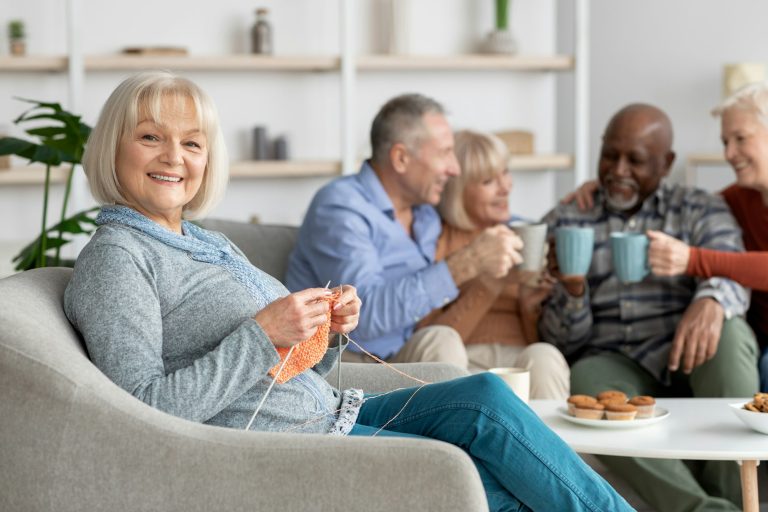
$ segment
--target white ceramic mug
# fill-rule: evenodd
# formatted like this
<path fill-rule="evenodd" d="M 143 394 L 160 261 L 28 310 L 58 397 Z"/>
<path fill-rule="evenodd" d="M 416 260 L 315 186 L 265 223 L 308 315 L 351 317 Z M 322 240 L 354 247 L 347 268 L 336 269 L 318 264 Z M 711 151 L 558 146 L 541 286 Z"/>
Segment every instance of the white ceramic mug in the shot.
<path fill-rule="evenodd" d="M 489 369 L 488 372 L 497 375 L 508 384 L 512 390 L 524 403 L 528 403 L 530 391 L 530 370 L 520 367 L 499 367 Z"/>
<path fill-rule="evenodd" d="M 523 261 L 519 268 L 525 271 L 539 271 L 544 267 L 545 250 L 547 231 L 547 224 L 542 223 L 534 224 L 522 222 L 512 222 L 509 227 L 522 239 L 524 245 L 521 254 Z"/>

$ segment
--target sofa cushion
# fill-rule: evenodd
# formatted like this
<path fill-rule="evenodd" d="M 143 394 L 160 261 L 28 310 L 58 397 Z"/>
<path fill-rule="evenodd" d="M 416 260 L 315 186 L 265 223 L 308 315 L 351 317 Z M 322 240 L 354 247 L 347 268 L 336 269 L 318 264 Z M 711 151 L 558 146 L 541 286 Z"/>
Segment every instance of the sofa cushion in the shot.
<path fill-rule="evenodd" d="M 266 272 L 283 282 L 288 264 L 288 259 L 297 239 L 298 228 L 293 226 L 252 224 L 243 222 L 219 219 L 205 219 L 198 222 L 200 226 L 206 229 L 223 233 L 237 246 L 243 251 L 253 265 Z"/>

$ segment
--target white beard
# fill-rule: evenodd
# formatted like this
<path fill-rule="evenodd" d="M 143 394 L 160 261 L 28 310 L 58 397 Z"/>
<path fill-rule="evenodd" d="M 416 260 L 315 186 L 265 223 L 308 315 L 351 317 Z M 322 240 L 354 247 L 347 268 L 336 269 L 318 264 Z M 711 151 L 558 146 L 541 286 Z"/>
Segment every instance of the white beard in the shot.
<path fill-rule="evenodd" d="M 605 194 L 606 202 L 606 206 L 611 210 L 618 213 L 622 213 L 631 210 L 637 206 L 640 200 L 638 187 L 637 183 L 632 180 L 608 177 L 605 182 L 603 189 Z M 628 198 L 621 194 L 612 195 L 609 190 L 614 183 L 632 189 L 632 195 Z"/>
<path fill-rule="evenodd" d="M 606 204 L 609 209 L 615 212 L 620 213 L 631 210 L 637 206 L 640 198 L 638 193 L 634 192 L 631 197 L 627 198 L 624 197 L 619 194 L 615 197 L 610 194 L 606 191 Z"/>

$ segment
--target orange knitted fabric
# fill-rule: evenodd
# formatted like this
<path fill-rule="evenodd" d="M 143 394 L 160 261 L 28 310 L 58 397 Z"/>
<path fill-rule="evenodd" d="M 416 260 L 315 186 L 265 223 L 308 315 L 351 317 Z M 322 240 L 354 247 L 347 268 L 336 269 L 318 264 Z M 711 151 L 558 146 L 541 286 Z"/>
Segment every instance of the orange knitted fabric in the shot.
<path fill-rule="evenodd" d="M 328 347 L 328 341 L 330 332 L 331 316 L 331 311 L 336 301 L 341 294 L 341 290 L 335 290 L 333 294 L 324 299 L 330 304 L 325 323 L 318 328 L 314 335 L 296 345 L 291 355 L 282 371 L 277 379 L 278 383 L 283 384 L 295 376 L 314 366 L 321 361 Z M 274 377 L 288 354 L 290 348 L 279 347 L 275 348 L 280 356 L 280 362 L 269 370 L 269 375 Z"/>

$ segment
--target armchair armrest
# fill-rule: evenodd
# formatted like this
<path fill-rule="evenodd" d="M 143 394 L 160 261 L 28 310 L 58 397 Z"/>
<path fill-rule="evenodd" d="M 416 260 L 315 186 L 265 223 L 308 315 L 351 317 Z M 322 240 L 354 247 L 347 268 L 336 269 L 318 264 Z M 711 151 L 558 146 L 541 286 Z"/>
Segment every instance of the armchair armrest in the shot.
<path fill-rule="evenodd" d="M 436 440 L 389 437 L 340 437 L 306 434 L 247 432 L 199 424 L 173 417 L 123 396 L 108 404 L 84 389 L 75 393 L 84 406 L 72 409 L 58 418 L 57 428 L 67 440 L 65 450 L 57 456 L 47 457 L 48 465 L 59 477 L 54 485 L 44 489 L 36 488 L 32 479 L 28 480 L 26 489 L 59 510 L 70 511 L 98 508 L 120 512 L 135 510 L 163 510 L 173 512 L 200 512 L 212 510 L 264 510 L 309 511 L 364 510 L 371 512 L 389 512 L 396 510 L 487 512 L 487 503 L 481 481 L 471 458 L 457 447 Z M 0 482 L 0 487 L 19 492 L 11 477 L 8 488 Z"/>
<path fill-rule="evenodd" d="M 418 382 L 396 372 L 382 364 L 358 363 L 342 363 L 341 375 L 342 379 L 341 388 L 362 388 L 366 393 L 373 392 L 383 392 L 405 387 L 411 387 L 420 385 Z M 454 365 L 443 363 L 402 363 L 391 365 L 406 374 L 431 383 L 448 380 L 468 375 L 467 371 Z M 338 381 L 337 366 L 325 377 L 333 386 L 337 386 Z"/>

